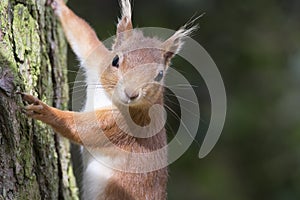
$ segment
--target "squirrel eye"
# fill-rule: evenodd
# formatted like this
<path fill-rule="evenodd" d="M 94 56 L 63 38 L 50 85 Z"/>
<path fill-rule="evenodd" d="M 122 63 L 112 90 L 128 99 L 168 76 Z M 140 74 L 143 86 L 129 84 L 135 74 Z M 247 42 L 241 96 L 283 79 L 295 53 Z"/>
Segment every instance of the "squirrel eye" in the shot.
<path fill-rule="evenodd" d="M 163 70 L 161 70 L 155 78 L 154 80 L 158 82 L 162 80 L 163 76 Z"/>
<path fill-rule="evenodd" d="M 112 66 L 113 66 L 118 68 L 119 66 L 119 57 L 120 56 L 116 55 L 113 60 L 112 62 Z"/>

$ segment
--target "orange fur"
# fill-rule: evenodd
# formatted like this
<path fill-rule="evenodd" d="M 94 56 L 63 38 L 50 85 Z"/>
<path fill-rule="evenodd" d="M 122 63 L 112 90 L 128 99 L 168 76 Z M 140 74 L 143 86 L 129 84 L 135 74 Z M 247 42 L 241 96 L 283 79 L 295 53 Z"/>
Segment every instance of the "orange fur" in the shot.
<path fill-rule="evenodd" d="M 91 69 L 98 73 L 99 81 L 114 105 L 100 108 L 93 111 L 80 113 L 60 110 L 49 106 L 32 96 L 22 93 L 23 99 L 30 104 L 26 108 L 27 115 L 35 119 L 40 120 L 49 125 L 58 133 L 72 141 L 83 146 L 92 152 L 107 156 L 112 159 L 119 159 L 118 166 L 124 169 L 143 169 L 151 165 L 155 166 L 161 164 L 166 167 L 167 159 L 167 151 L 163 147 L 167 146 L 166 130 L 161 126 L 164 121 L 163 113 L 154 113 L 150 119 L 149 111 L 154 104 L 163 105 L 163 78 L 155 81 L 158 74 L 167 70 L 171 58 L 182 46 L 182 38 L 189 34 L 189 30 L 181 29 L 165 42 L 152 38 L 144 37 L 143 33 L 132 28 L 131 15 L 131 8 L 129 0 L 121 0 L 122 10 L 122 16 L 117 26 L 117 36 L 111 52 L 102 44 L 91 27 L 83 20 L 74 14 L 65 4 L 62 0 L 53 0 L 51 4 L 62 25 L 66 36 L 72 48 L 84 65 L 87 71 Z M 108 179 L 103 192 L 88 195 L 89 187 L 101 187 L 93 184 L 84 187 L 85 193 L 90 199 L 123 200 L 136 200 L 149 199 L 162 200 L 166 199 L 166 188 L 168 175 L 167 167 L 155 171 L 134 173 L 112 169 L 113 175 L 107 174 Z M 139 127 L 146 127 L 152 123 L 155 134 L 150 134 L 130 126 L 131 120 Z M 139 153 L 145 155 L 137 160 L 130 154 L 120 155 L 120 150 L 131 153 Z M 112 66 L 111 61 L 117 54 L 118 58 L 118 66 Z M 147 154 L 162 149 L 159 155 L 151 156 Z M 91 78 L 87 74 L 87 81 Z M 99 166 L 106 171 L 107 168 Z M 128 109 L 129 114 L 125 115 Z"/>

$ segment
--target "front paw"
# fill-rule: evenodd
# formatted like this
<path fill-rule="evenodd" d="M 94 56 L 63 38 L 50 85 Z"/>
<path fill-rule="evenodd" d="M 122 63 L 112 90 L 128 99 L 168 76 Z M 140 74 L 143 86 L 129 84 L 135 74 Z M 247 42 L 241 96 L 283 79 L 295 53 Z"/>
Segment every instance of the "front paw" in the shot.
<path fill-rule="evenodd" d="M 27 104 L 22 111 L 28 116 L 35 119 L 39 120 L 44 121 L 49 117 L 50 111 L 50 107 L 46 104 L 41 101 L 37 98 L 29 94 L 18 92 L 16 93 L 19 94 L 20 94 L 24 102 Z"/>

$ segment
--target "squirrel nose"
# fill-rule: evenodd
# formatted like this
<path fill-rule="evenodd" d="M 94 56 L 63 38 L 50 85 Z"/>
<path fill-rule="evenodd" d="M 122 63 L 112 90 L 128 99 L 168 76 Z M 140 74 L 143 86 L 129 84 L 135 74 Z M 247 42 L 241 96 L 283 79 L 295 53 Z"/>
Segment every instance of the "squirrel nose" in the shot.
<path fill-rule="evenodd" d="M 139 92 L 137 91 L 129 91 L 125 89 L 124 91 L 126 96 L 131 100 L 131 101 L 136 99 L 139 95 Z"/>

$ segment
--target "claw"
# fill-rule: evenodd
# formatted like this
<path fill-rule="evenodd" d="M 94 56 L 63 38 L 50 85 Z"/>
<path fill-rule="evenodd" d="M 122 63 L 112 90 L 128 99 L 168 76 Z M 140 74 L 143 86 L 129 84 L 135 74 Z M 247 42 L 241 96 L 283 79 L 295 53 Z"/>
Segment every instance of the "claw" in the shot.
<path fill-rule="evenodd" d="M 30 104 L 39 105 L 39 99 L 38 99 L 35 97 L 31 95 L 21 92 L 17 91 L 16 94 L 20 94 L 23 100 L 24 101 Z"/>
<path fill-rule="evenodd" d="M 41 114 L 43 112 L 43 108 L 45 108 L 41 105 L 32 105 L 32 104 L 27 106 L 24 108 L 28 111 L 32 111 L 32 112 Z"/>
<path fill-rule="evenodd" d="M 14 92 L 18 95 L 23 95 L 25 93 L 23 93 L 18 90 L 19 91 Z"/>
<path fill-rule="evenodd" d="M 28 113 L 26 112 L 28 111 L 24 108 L 20 108 L 22 109 L 20 111 L 24 114 Z"/>
<path fill-rule="evenodd" d="M 22 100 L 24 100 L 25 93 L 18 91 L 16 91 L 16 94 L 21 96 Z"/>

